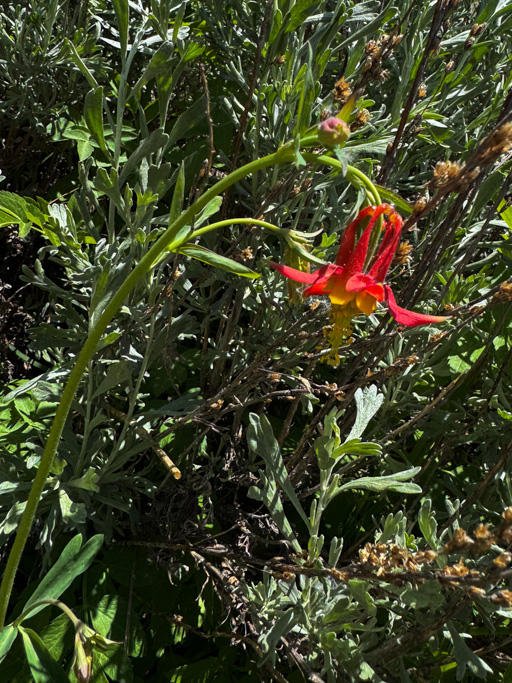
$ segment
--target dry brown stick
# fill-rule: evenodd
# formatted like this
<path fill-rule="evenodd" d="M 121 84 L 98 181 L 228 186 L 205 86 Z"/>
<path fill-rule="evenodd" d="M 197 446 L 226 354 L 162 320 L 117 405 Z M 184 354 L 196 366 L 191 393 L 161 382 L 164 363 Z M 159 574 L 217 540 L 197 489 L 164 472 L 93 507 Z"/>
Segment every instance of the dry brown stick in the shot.
<path fill-rule="evenodd" d="M 380 185 L 385 183 L 395 159 L 399 143 L 404 131 L 410 112 L 417 97 L 418 87 L 423 77 L 426 64 L 430 55 L 437 43 L 437 34 L 450 8 L 450 0 L 437 0 L 431 27 L 428 35 L 424 51 L 403 110 L 395 137 L 389 150 L 383 160 L 378 178 Z"/>
<path fill-rule="evenodd" d="M 144 440 L 149 442 L 148 445 L 160 459 L 168 471 L 176 480 L 181 478 L 181 472 L 179 469 L 169 457 L 166 452 L 155 443 L 147 430 L 141 426 L 135 426 L 135 432 Z M 127 416 L 125 413 L 109 405 L 108 410 L 115 418 L 122 422 L 126 422 Z M 136 419 L 130 421 L 130 425 L 136 425 Z"/>

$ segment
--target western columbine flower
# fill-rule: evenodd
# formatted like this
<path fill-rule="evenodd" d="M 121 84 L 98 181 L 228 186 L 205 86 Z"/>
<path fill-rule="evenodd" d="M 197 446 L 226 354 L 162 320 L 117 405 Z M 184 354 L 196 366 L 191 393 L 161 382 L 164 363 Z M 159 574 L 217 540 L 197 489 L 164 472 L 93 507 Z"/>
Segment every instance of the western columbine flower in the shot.
<path fill-rule="evenodd" d="M 388 203 L 364 208 L 349 225 L 343 235 L 335 263 L 326 265 L 312 273 L 306 273 L 284 265 L 270 262 L 271 266 L 282 274 L 291 279 L 308 285 L 303 292 L 303 296 L 327 294 L 331 301 L 331 314 L 332 330 L 328 333 L 332 352 L 327 361 L 336 365 L 339 361 L 338 348 L 342 341 L 350 336 L 352 332 L 351 320 L 354 316 L 362 313 L 368 316 L 374 312 L 378 301 L 387 303 L 391 316 L 400 324 L 410 327 L 444 321 L 446 317 L 426 315 L 412 312 L 398 306 L 391 288 L 384 281 L 399 243 L 402 226 L 402 218 Z M 378 218 L 386 214 L 388 219 L 383 222 L 384 235 L 374 258 L 368 258 L 368 250 L 373 229 Z M 371 219 L 357 241 L 356 233 L 361 221 L 367 217 Z"/>

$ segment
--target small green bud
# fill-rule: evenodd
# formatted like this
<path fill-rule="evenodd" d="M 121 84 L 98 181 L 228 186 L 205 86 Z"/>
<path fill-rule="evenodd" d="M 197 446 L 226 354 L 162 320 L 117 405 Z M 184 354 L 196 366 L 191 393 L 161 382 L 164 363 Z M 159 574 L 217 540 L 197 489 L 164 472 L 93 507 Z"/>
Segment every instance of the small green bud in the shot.
<path fill-rule="evenodd" d="M 343 144 L 349 139 L 351 132 L 349 127 L 346 122 L 339 118 L 335 117 L 330 117 L 318 125 L 318 139 L 321 144 L 326 147 L 334 147 Z"/>

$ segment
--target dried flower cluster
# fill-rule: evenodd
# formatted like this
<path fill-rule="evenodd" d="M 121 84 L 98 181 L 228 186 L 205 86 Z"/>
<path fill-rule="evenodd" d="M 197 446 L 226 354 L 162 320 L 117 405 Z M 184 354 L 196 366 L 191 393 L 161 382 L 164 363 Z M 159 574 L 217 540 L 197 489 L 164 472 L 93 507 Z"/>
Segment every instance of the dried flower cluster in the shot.
<path fill-rule="evenodd" d="M 414 247 L 407 241 L 403 241 L 399 246 L 393 258 L 392 265 L 403 265 L 409 262 L 411 258 L 411 254 Z"/>
<path fill-rule="evenodd" d="M 512 150 L 512 122 L 509 122 L 494 130 L 481 145 L 477 153 L 480 155 L 482 162 L 488 164 L 494 162 L 500 155 Z"/>
<path fill-rule="evenodd" d="M 333 92 L 333 99 L 336 104 L 343 105 L 348 99 L 352 93 L 352 91 L 349 82 L 348 84 L 342 76 L 335 84 Z"/>
<path fill-rule="evenodd" d="M 437 558 L 438 554 L 434 551 L 430 550 L 411 553 L 407 548 L 401 547 L 395 544 L 379 543 L 373 544 L 368 542 L 359 552 L 359 558 L 361 563 L 367 565 L 371 565 L 377 577 L 392 570 L 399 569 L 414 573 L 418 573 L 422 565 L 431 563 Z"/>
<path fill-rule="evenodd" d="M 461 166 L 457 162 L 447 161 L 437 163 L 433 173 L 433 178 L 429 185 L 432 187 L 439 187 L 453 181 L 461 175 Z"/>
<path fill-rule="evenodd" d="M 445 545 L 443 550 L 445 554 L 458 553 L 465 553 L 469 551 L 474 555 L 481 555 L 488 551 L 492 545 L 501 545 L 508 546 L 512 541 L 512 507 L 508 507 L 504 512 L 500 524 L 493 529 L 489 529 L 488 525 L 484 524 L 480 524 L 474 531 L 472 537 L 468 533 L 461 528 L 456 529 L 451 539 Z M 498 563 L 502 561 L 505 555 L 502 552 L 501 559 Z"/>
<path fill-rule="evenodd" d="M 355 131 L 364 126 L 368 122 L 370 118 L 370 112 L 366 109 L 361 109 L 357 114 L 355 119 L 350 125 L 351 131 Z"/>
<path fill-rule="evenodd" d="M 512 283 L 508 282 L 503 282 L 500 286 L 499 290 L 493 296 L 490 303 L 504 303 L 512 301 Z"/>
<path fill-rule="evenodd" d="M 360 87 L 364 84 L 364 81 L 373 80 L 385 81 L 388 77 L 387 72 L 382 69 L 382 63 L 383 59 L 387 58 L 391 52 L 403 40 L 403 34 L 393 35 L 383 34 L 377 41 L 373 40 L 368 41 L 365 46 L 365 57 L 363 65 L 363 82 L 357 85 Z"/>

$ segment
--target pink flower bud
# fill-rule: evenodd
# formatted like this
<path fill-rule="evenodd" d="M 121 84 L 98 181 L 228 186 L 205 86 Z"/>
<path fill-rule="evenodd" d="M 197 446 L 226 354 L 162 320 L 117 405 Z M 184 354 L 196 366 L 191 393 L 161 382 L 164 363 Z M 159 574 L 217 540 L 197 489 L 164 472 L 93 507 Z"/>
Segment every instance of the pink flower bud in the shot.
<path fill-rule="evenodd" d="M 347 141 L 350 136 L 350 129 L 346 122 L 339 118 L 335 117 L 330 117 L 318 125 L 318 139 L 321 145 L 328 147 L 334 147 Z"/>

